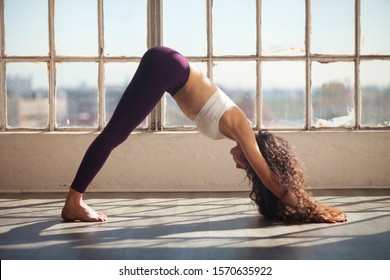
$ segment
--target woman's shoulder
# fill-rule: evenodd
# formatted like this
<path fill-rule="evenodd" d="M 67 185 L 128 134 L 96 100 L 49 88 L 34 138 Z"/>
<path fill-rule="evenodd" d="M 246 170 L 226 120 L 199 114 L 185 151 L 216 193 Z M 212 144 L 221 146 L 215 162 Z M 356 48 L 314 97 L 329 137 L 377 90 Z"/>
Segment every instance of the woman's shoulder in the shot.
<path fill-rule="evenodd" d="M 226 135 L 229 135 L 230 138 L 237 142 L 239 141 L 241 137 L 245 137 L 249 134 L 253 134 L 253 129 L 252 131 L 251 125 L 242 109 L 236 106 L 235 106 L 228 109 L 224 114 L 221 119 L 219 124 L 220 128 L 220 131 Z"/>

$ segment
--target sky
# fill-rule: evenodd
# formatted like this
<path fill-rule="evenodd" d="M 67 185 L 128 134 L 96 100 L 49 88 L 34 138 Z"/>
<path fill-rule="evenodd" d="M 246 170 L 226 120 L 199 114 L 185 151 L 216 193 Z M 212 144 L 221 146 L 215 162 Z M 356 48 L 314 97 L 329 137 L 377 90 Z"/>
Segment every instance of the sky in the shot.
<path fill-rule="evenodd" d="M 48 55 L 48 29 L 47 0 L 5 0 L 5 36 L 6 54 L 11 55 Z M 213 43 L 215 55 L 241 54 L 245 55 L 256 54 L 256 0 L 213 0 Z M 265 55 L 302 55 L 304 50 L 305 0 L 262 0 L 262 47 Z M 98 32 L 97 27 L 97 0 L 56 0 L 55 15 L 56 51 L 62 55 L 97 55 Z M 146 49 L 146 0 L 104 0 L 105 36 L 105 56 L 127 55 L 141 56 Z M 312 28 L 311 49 L 313 53 L 354 54 L 354 0 L 312 0 Z M 202 0 L 164 0 L 163 32 L 164 44 L 177 49 L 187 56 L 205 56 L 207 46 L 206 31 L 206 2 Z M 361 54 L 390 54 L 390 0 L 362 0 L 361 9 L 362 39 Z M 253 63 L 236 63 L 229 67 L 223 62 L 215 67 L 220 81 L 233 87 L 254 87 L 252 76 L 255 70 Z M 291 63 L 284 68 L 277 64 L 264 66 L 271 72 L 263 74 L 267 77 L 267 84 L 274 87 L 282 83 L 290 87 L 302 86 L 302 72 L 300 63 Z M 389 84 L 390 70 L 389 62 L 361 64 L 366 81 L 382 85 Z M 83 79 L 88 84 L 96 84 L 97 78 L 95 70 L 90 74 L 82 69 L 95 69 L 96 66 L 78 64 L 73 67 L 60 67 L 63 74 L 63 83 L 67 79 L 71 84 Z M 24 64 L 12 70 L 20 73 L 45 69 L 45 65 L 37 67 Z M 350 78 L 350 73 L 341 66 L 334 69 L 340 69 L 340 80 Z M 35 80 L 36 86 L 48 83 L 39 73 Z M 321 75 L 315 81 L 327 80 L 327 71 L 320 71 Z M 285 74 L 282 78 L 279 72 L 281 68 Z"/>

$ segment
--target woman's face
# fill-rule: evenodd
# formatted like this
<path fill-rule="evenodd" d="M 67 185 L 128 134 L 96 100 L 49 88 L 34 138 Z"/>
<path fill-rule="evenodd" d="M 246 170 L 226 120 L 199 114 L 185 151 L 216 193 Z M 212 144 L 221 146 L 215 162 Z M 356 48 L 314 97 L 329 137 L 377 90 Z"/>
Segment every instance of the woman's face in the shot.
<path fill-rule="evenodd" d="M 232 156 L 236 164 L 236 168 L 247 170 L 247 169 L 249 166 L 249 164 L 240 146 L 237 144 L 236 146 L 231 149 L 230 153 Z"/>

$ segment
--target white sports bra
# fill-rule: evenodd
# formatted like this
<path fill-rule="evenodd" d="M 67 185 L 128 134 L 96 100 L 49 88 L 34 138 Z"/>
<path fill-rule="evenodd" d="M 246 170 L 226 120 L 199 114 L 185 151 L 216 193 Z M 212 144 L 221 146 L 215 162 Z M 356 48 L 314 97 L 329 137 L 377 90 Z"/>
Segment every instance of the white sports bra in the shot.
<path fill-rule="evenodd" d="M 216 92 L 212 95 L 202 108 L 194 120 L 195 123 L 199 131 L 205 136 L 215 140 L 222 139 L 227 137 L 220 132 L 219 127 L 219 122 L 224 113 L 231 107 L 238 107 L 222 90 L 218 88 Z"/>

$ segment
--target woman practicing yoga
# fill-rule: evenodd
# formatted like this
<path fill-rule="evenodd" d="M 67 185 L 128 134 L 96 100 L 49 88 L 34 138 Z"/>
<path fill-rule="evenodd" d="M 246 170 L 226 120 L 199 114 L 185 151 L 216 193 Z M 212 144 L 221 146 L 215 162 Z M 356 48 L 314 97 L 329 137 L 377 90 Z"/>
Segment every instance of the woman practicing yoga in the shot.
<path fill-rule="evenodd" d="M 253 184 L 251 197 L 256 203 L 261 213 L 270 218 L 281 220 L 288 220 L 300 222 L 346 222 L 346 216 L 342 210 L 315 202 L 310 193 L 305 187 L 303 173 L 287 142 L 265 131 L 261 131 L 255 135 L 243 111 L 236 106 L 231 99 L 204 75 L 190 64 L 187 59 L 174 50 L 164 47 L 155 47 L 145 53 L 133 78 L 124 93 L 111 119 L 105 128 L 92 143 L 86 152 L 69 191 L 62 212 L 62 218 L 67 221 L 78 221 L 101 222 L 108 221 L 106 216 L 95 211 L 83 202 L 83 194 L 91 182 L 104 164 L 112 150 L 125 141 L 132 131 L 142 122 L 161 99 L 165 91 L 171 94 L 184 114 L 196 124 L 200 132 L 211 139 L 228 138 L 238 143 L 230 152 L 238 168 L 245 169 Z"/>

